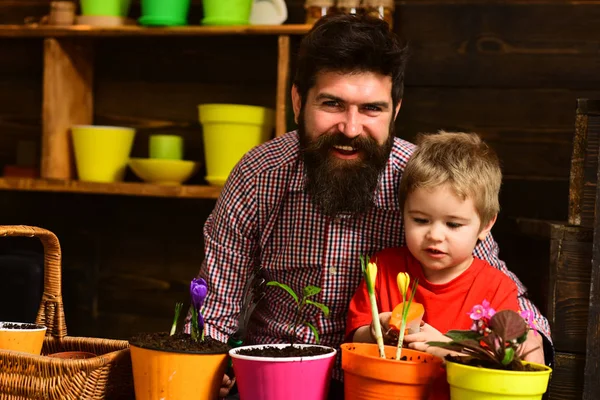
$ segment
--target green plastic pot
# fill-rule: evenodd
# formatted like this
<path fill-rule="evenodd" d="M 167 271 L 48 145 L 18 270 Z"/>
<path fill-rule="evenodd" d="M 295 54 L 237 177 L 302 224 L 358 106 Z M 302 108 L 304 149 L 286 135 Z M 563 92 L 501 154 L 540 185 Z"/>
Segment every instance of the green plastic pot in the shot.
<path fill-rule="evenodd" d="M 253 3 L 253 0 L 204 0 L 203 5 L 204 17 L 201 22 L 204 25 L 248 25 Z"/>
<path fill-rule="evenodd" d="M 81 0 L 81 14 L 85 16 L 109 16 L 126 17 L 128 14 L 131 0 Z"/>
<path fill-rule="evenodd" d="M 188 16 L 190 5 L 190 0 L 141 0 L 141 16 L 138 21 L 141 25 L 158 26 L 174 26 L 187 25 Z"/>

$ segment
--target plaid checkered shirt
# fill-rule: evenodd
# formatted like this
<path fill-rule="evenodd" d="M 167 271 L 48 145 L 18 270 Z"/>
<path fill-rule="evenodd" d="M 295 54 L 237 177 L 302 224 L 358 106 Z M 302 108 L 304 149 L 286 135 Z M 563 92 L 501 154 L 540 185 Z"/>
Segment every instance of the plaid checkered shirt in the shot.
<path fill-rule="evenodd" d="M 232 172 L 204 228 L 205 246 L 205 258 L 199 274 L 208 281 L 209 291 L 202 310 L 207 335 L 224 342 L 236 331 L 242 303 L 241 297 L 247 276 L 259 265 L 267 279 L 285 283 L 299 294 L 307 284 L 323 288 L 315 300 L 330 307 L 330 317 L 326 318 L 316 307 L 306 307 L 303 317 L 319 330 L 321 344 L 338 348 L 343 340 L 348 305 L 361 279 L 359 254 L 372 254 L 379 250 L 404 244 L 402 216 L 397 197 L 398 187 L 403 170 L 415 146 L 408 142 L 395 137 L 389 160 L 380 178 L 372 209 L 362 216 L 342 215 L 333 219 L 321 214 L 304 189 L 305 176 L 304 167 L 299 151 L 298 133 L 293 131 L 254 149 L 245 155 Z M 290 339 L 290 327 L 296 316 L 296 304 L 286 292 L 276 287 L 267 287 L 265 296 L 253 314 L 247 343 L 288 343 Z M 550 329 L 547 321 L 525 295 L 526 288 L 498 257 L 498 246 L 489 234 L 485 241 L 479 244 L 473 253 L 508 275 L 518 286 L 520 307 L 534 312 L 539 330 L 550 340 Z M 308 327 L 301 325 L 295 329 L 298 342 L 315 343 L 315 336 Z M 339 353 L 333 378 L 342 379 Z"/>

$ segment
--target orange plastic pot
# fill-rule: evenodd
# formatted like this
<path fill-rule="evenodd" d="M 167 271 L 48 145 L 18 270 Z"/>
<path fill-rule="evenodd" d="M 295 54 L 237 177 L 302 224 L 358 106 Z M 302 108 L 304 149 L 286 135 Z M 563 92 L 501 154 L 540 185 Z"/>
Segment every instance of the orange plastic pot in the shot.
<path fill-rule="evenodd" d="M 218 398 L 219 389 L 221 384 L 227 363 L 228 353 L 218 354 L 182 353 L 141 348 L 130 344 L 132 367 L 136 400 L 148 400 L 165 399 L 176 400 L 205 399 L 209 400 Z"/>
<path fill-rule="evenodd" d="M 17 351 L 36 355 L 40 356 L 47 328 L 42 325 L 36 325 L 36 329 L 18 328 L 6 328 L 4 324 L 10 324 L 13 326 L 18 326 L 33 325 L 28 323 L 14 322 L 0 322 L 0 349 L 7 350 Z"/>
<path fill-rule="evenodd" d="M 341 346 L 342 354 L 342 367 L 344 371 L 344 388 L 346 400 L 412 399 L 427 400 L 430 393 L 434 380 L 444 373 L 442 359 L 424 352 L 407 349 L 402 349 L 402 355 L 407 357 L 407 361 L 397 361 L 393 359 L 396 354 L 396 347 L 385 346 L 386 359 L 379 358 L 379 352 L 376 344 L 360 343 L 346 343 Z"/>

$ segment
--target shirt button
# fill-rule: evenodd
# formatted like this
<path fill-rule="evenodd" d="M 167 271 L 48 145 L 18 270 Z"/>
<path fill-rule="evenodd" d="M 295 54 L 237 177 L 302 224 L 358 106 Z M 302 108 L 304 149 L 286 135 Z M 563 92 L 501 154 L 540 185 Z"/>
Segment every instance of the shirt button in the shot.
<path fill-rule="evenodd" d="M 337 272 L 337 268 L 333 267 L 331 267 L 329 268 L 329 272 L 331 275 L 335 275 Z"/>

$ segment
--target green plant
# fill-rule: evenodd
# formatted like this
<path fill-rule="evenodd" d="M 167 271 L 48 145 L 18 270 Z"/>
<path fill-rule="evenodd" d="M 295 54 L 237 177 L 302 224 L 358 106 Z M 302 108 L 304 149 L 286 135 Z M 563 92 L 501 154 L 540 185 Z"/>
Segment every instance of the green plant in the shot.
<path fill-rule="evenodd" d="M 522 360 L 526 355 L 538 349 L 535 348 L 527 352 L 522 352 L 522 345 L 526 340 L 530 329 L 535 329 L 532 312 L 526 310 L 518 312 L 511 310 L 504 310 L 497 312 L 490 307 L 490 303 L 484 300 L 483 304 L 474 306 L 470 314 L 473 324 L 471 330 L 451 330 L 444 335 L 450 338 L 452 342 L 428 342 L 427 345 L 440 347 L 459 352 L 465 354 L 464 360 L 468 362 L 474 359 L 479 361 L 479 365 L 490 368 L 520 371 L 525 369 Z"/>
<path fill-rule="evenodd" d="M 327 318 L 329 315 L 329 308 L 323 304 L 309 299 L 321 292 L 321 288 L 310 285 L 306 286 L 303 290 L 302 297 L 299 297 L 288 285 L 274 281 L 267 282 L 267 286 L 273 286 L 278 287 L 286 291 L 293 298 L 296 303 L 296 316 L 291 326 L 291 330 L 292 334 L 291 339 L 292 346 L 296 340 L 296 328 L 301 324 L 303 324 L 310 328 L 316 338 L 316 342 L 320 343 L 319 333 L 314 325 L 307 321 L 303 321 L 303 311 L 306 306 L 311 305 L 320 309 Z"/>

